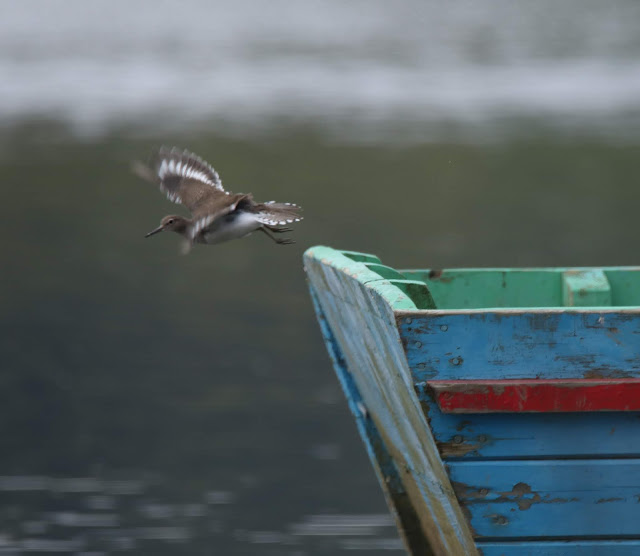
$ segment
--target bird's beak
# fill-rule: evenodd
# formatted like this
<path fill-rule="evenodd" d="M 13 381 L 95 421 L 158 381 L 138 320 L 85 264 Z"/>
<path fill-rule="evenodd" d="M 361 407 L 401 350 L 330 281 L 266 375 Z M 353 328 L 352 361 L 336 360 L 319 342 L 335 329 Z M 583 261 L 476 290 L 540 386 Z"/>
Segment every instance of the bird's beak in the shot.
<path fill-rule="evenodd" d="M 147 238 L 158 233 L 163 231 L 164 229 L 164 227 L 163 226 L 159 226 L 159 227 L 146 234 L 144 237 Z"/>

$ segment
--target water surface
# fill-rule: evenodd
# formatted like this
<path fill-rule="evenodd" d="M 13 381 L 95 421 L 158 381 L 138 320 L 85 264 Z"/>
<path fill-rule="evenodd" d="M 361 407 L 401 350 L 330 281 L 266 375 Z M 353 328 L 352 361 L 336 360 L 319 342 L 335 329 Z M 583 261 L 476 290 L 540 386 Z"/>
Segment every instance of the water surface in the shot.
<path fill-rule="evenodd" d="M 194 127 L 243 134 L 248 130 L 266 132 L 291 122 L 311 122 L 329 135 L 351 140 L 408 142 L 448 140 L 483 141 L 526 136 L 544 131 L 572 138 L 577 133 L 612 140 L 638 141 L 640 125 L 640 5 L 635 0 L 514 2 L 506 0 L 462 1 L 448 7 L 437 1 L 409 0 L 393 6 L 383 0 L 351 1 L 329 0 L 304 2 L 237 0 L 232 3 L 189 0 L 175 4 L 146 0 L 131 1 L 126 7 L 104 0 L 87 3 L 81 0 L 26 1 L 5 3 L 0 24 L 0 121 L 14 121 L 25 116 L 54 114 L 69 120 L 79 132 L 96 134 L 124 123 L 135 123 L 139 133 L 151 129 Z"/>
<path fill-rule="evenodd" d="M 164 213 L 181 210 L 129 173 L 129 159 L 148 152 L 152 143 L 115 136 L 87 143 L 70 138 L 59 127 L 28 124 L 5 135 L 0 176 L 7 208 L 0 222 L 1 281 L 0 348 L 3 358 L 0 394 L 0 548 L 9 555 L 30 552 L 166 554 L 322 554 L 399 552 L 400 544 L 322 344 L 308 296 L 301 263 L 303 249 L 317 243 L 377 253 L 387 264 L 400 267 L 590 265 L 637 264 L 637 209 L 640 193 L 633 178 L 640 170 L 639 148 L 582 142 L 571 145 L 549 141 L 493 146 L 420 145 L 410 148 L 334 145 L 315 135 L 293 130 L 276 138 L 236 140 L 209 136 L 171 137 L 214 160 L 224 180 L 233 189 L 254 191 L 256 197 L 294 201 L 305 207 L 306 220 L 296 228 L 297 245 L 279 247 L 260 235 L 214 247 L 201 246 L 185 257 L 179 255 L 179 238 L 171 235 L 143 238 Z"/>
<path fill-rule="evenodd" d="M 637 2 L 464 2 L 446 8 L 439 2 L 270 2 L 185 2 L 179 4 L 144 1 L 132 3 L 24 0 L 0 3 L 0 186 L 5 204 L 0 224 L 0 454 L 0 554 L 210 554 L 321 555 L 402 553 L 401 545 L 327 357 L 309 300 L 301 262 L 303 250 L 315 243 L 374 253 L 392 267 L 637 265 L 640 76 Z M 179 238 L 166 234 L 143 239 L 164 214 L 182 211 L 129 173 L 129 164 L 160 144 L 187 146 L 213 163 L 230 189 L 304 205 L 306 220 L 296 228 L 297 245 L 282 247 L 257 236 L 179 256 Z"/>

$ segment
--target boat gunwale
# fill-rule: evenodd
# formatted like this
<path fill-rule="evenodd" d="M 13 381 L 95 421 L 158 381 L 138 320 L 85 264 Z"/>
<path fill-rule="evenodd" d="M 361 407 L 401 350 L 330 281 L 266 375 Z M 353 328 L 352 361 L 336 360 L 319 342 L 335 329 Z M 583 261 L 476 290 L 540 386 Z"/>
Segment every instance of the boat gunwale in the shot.
<path fill-rule="evenodd" d="M 353 260 L 353 256 L 380 261 L 376 255 L 342 250 L 322 245 L 316 245 L 307 249 L 304 254 L 305 258 L 309 257 L 329 266 L 361 284 L 365 289 L 373 289 L 389 306 L 398 319 L 420 315 L 445 316 L 450 315 L 493 314 L 503 316 L 550 313 L 603 314 L 613 313 L 640 316 L 640 305 L 608 306 L 594 306 L 590 307 L 580 306 L 487 307 L 450 309 L 434 309 L 406 308 L 407 300 L 415 305 L 412 299 L 395 284 L 393 279 L 384 278 L 374 270 L 370 269 L 363 260 Z M 511 267 L 449 268 L 441 270 L 460 272 L 538 272 L 561 273 L 569 271 L 585 271 L 596 270 L 605 272 L 612 271 L 621 271 L 640 272 L 640 266 L 632 265 L 631 266 L 559 267 Z M 399 273 L 427 272 L 431 269 L 399 269 L 388 267 Z M 394 299 L 389 294 L 389 287 L 398 292 Z M 429 286 L 426 282 L 422 282 L 428 291 Z M 414 281 L 409 276 L 407 281 Z"/>
<path fill-rule="evenodd" d="M 582 314 L 619 313 L 631 315 L 640 315 L 640 306 L 602 307 L 598 306 L 590 307 L 552 307 L 525 307 L 505 308 L 495 307 L 468 309 L 394 309 L 397 318 L 412 317 L 418 315 L 427 315 L 440 316 L 470 314 L 492 314 L 508 316 L 509 315 L 519 315 L 537 313 L 573 313 Z"/>

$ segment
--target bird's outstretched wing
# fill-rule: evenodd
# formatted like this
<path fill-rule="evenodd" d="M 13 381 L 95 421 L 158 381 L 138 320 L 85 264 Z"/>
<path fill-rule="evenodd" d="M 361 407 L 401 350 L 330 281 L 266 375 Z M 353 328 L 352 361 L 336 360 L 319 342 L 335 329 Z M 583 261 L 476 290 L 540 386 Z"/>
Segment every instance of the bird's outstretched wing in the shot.
<path fill-rule="evenodd" d="M 201 212 L 204 205 L 211 204 L 215 199 L 230 194 L 224 190 L 220 177 L 213 167 L 196 155 L 186 150 L 183 151 L 175 147 L 171 148 L 161 147 L 148 166 L 138 162 L 134 163 L 133 168 L 134 172 L 141 177 L 158 184 L 160 189 L 171 201 L 183 205 L 193 213 Z"/>

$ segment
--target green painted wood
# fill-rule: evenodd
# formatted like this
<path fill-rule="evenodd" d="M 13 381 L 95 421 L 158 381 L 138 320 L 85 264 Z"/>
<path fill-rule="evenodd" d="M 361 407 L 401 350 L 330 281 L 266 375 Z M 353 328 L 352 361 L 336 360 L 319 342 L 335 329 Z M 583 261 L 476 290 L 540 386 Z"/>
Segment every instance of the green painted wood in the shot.
<path fill-rule="evenodd" d="M 590 270 L 568 270 L 562 273 L 563 289 L 563 304 L 568 307 L 589 307 L 610 306 L 612 301 L 611 289 L 606 274 L 601 270 L 594 269 Z"/>
<path fill-rule="evenodd" d="M 387 312 L 386 305 L 398 310 L 415 310 L 417 305 L 400 289 L 378 274 L 369 269 L 362 261 L 380 263 L 376 256 L 358 253 L 338 251 L 328 247 L 318 246 L 307 252 L 312 252 L 314 260 L 318 260 L 324 263 L 323 272 L 317 275 L 316 279 L 320 281 L 326 289 L 330 289 L 330 285 L 341 281 L 343 276 L 347 276 L 366 287 L 366 291 L 371 294 L 359 300 L 363 303 L 373 308 L 378 314 Z M 311 258 L 305 257 L 305 270 L 307 270 L 306 263 Z M 376 308 L 379 304 L 381 308 Z"/>
<path fill-rule="evenodd" d="M 414 303 L 418 309 L 435 309 L 436 307 L 428 287 L 424 282 L 416 280 L 409 280 L 402 274 L 393 268 L 377 263 L 365 263 L 366 267 L 391 283 L 407 295 Z"/>
<path fill-rule="evenodd" d="M 390 267 L 377 263 L 364 263 L 367 268 L 372 271 L 379 275 L 383 278 L 390 280 L 406 280 L 406 278 L 403 274 L 396 270 Z"/>
<path fill-rule="evenodd" d="M 626 306 L 640 306 L 640 271 L 636 268 L 627 268 L 609 269 L 605 268 L 604 270 L 612 290 L 612 305 L 621 307 Z"/>
<path fill-rule="evenodd" d="M 417 309 L 435 309 L 436 305 L 426 284 L 423 282 L 412 280 L 405 280 L 391 279 L 390 283 L 405 293 L 414 303 Z"/>
<path fill-rule="evenodd" d="M 424 281 L 428 286 L 438 309 L 471 309 L 493 307 L 541 307 L 562 305 L 562 288 L 561 275 L 556 272 L 545 270 L 533 271 L 502 269 L 454 269 L 450 270 L 428 270 L 400 271 L 409 279 Z"/>
<path fill-rule="evenodd" d="M 415 311 L 415 304 L 397 287 L 373 272 L 360 262 L 356 262 L 330 248 L 312 248 L 305 253 L 305 269 L 327 322 L 343 355 L 347 368 L 378 431 L 397 468 L 401 470 L 400 478 L 434 554 L 438 556 L 474 556 L 478 553 L 466 520 L 457 501 L 413 387 L 413 383 L 396 326 L 394 308 L 410 304 Z"/>
<path fill-rule="evenodd" d="M 365 253 L 353 251 L 346 251 L 342 250 L 344 251 L 340 251 L 341 254 L 355 262 L 372 263 L 381 263 L 380 259 L 374 255 Z"/>
<path fill-rule="evenodd" d="M 607 267 L 600 269 L 560 267 L 554 268 L 510 269 L 506 268 L 430 270 L 398 270 L 408 279 L 426 282 L 436 305 L 439 309 L 524 308 L 565 307 L 563 288 L 564 272 L 603 272 L 610 285 L 611 299 L 609 305 L 617 307 L 640 306 L 640 267 Z M 602 302 L 596 299 L 597 307 Z"/>

